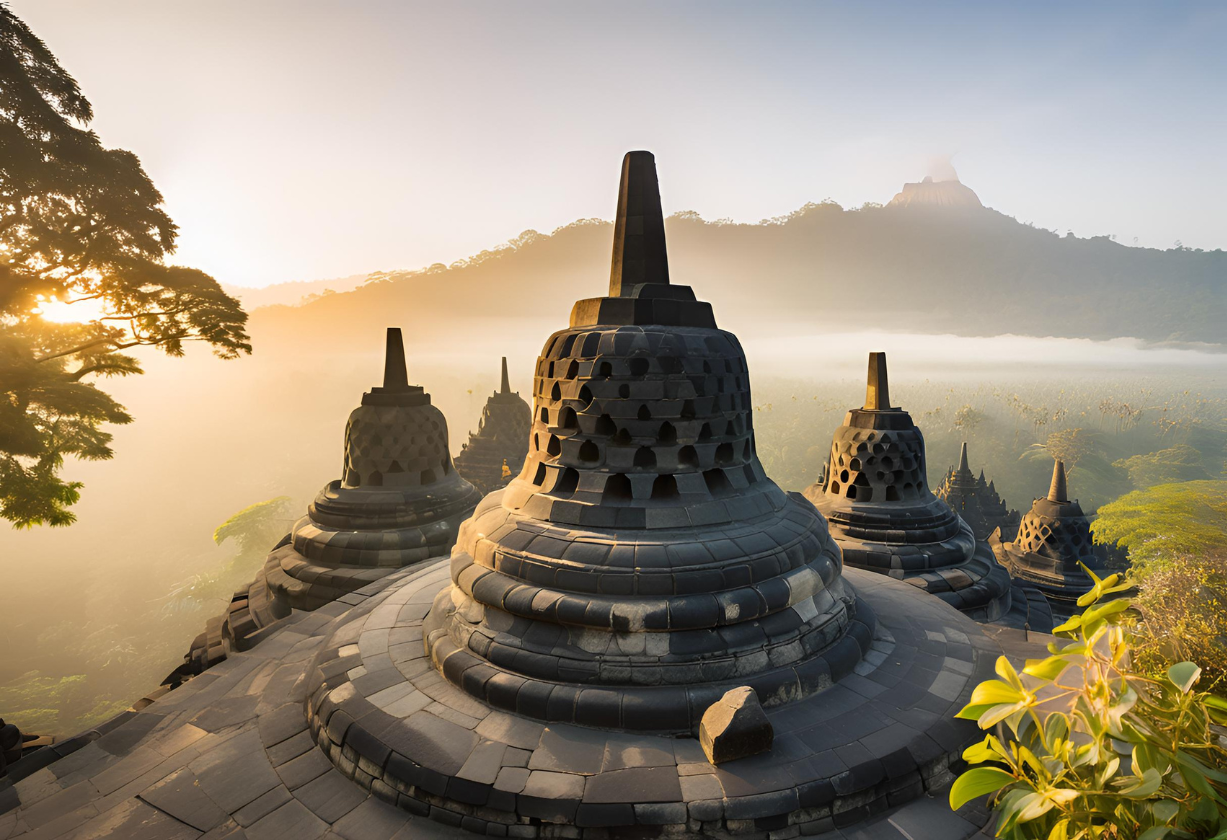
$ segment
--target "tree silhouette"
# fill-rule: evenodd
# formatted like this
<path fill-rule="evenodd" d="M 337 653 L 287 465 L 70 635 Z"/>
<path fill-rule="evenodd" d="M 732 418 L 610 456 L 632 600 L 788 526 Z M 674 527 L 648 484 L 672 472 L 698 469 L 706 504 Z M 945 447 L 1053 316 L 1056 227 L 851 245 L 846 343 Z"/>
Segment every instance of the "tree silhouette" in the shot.
<path fill-rule="evenodd" d="M 113 455 L 102 424 L 131 422 L 123 408 L 86 378 L 140 374 L 138 360 L 119 351 L 138 346 L 156 346 L 169 355 L 182 356 L 185 342 L 204 341 L 223 359 L 250 352 L 243 309 L 210 276 L 198 270 L 164 263 L 173 251 L 177 228 L 162 207 L 162 198 L 132 152 L 103 148 L 96 134 L 86 128 L 93 116 L 90 104 L 47 47 L 11 11 L 0 4 L 0 515 L 22 528 L 38 524 L 67 525 L 76 518 L 67 508 L 79 499 L 80 482 L 64 482 L 59 475 L 65 455 L 102 460 Z M 54 302 L 71 306 L 90 301 L 96 314 L 77 323 L 55 323 L 41 318 L 40 307 Z"/>

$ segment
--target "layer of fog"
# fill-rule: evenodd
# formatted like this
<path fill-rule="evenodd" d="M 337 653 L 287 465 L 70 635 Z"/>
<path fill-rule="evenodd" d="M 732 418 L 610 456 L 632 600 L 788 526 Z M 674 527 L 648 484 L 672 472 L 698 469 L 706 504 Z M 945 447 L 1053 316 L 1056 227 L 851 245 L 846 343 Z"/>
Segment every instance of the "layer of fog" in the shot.
<path fill-rule="evenodd" d="M 233 554 L 211 543 L 213 528 L 244 506 L 280 495 L 291 496 L 299 513 L 318 489 L 339 474 L 344 421 L 364 391 L 381 381 L 383 336 L 374 334 L 361 346 L 330 347 L 327 335 L 319 335 L 309 357 L 263 352 L 239 361 L 221 362 L 194 348 L 184 360 L 147 355 L 147 375 L 103 383 L 136 417 L 130 426 L 114 428 L 114 461 L 68 464 L 67 476 L 85 483 L 75 525 L 65 529 L 0 530 L 0 575 L 8 597 L 0 634 L 0 685 L 34 669 L 55 676 L 94 666 L 66 656 L 88 635 L 101 633 L 124 639 L 133 700 L 175 665 L 207 615 L 170 618 L 156 608 L 184 578 L 212 569 Z M 857 404 L 862 396 L 867 351 L 886 350 L 895 395 L 917 395 L 953 382 L 1000 384 L 1042 381 L 1059 388 L 1062 381 L 1185 383 L 1206 393 L 1227 393 L 1227 356 L 1173 348 L 1147 348 L 1136 342 L 1019 338 L 963 338 L 887 333 L 828 333 L 735 327 L 746 350 L 758 395 L 782 380 L 805 384 L 807 398 L 837 399 L 839 406 Z M 530 400 L 532 367 L 547 333 L 561 324 L 465 324 L 464 338 L 425 345 L 414 340 L 412 325 L 405 322 L 411 381 L 425 386 L 448 419 L 453 452 L 459 450 L 497 379 L 499 355 L 509 356 L 512 387 Z M 815 428 L 810 443 L 823 446 L 833 429 Z M 931 480 L 938 479 L 946 464 L 930 461 Z M 761 428 L 772 419 L 755 418 Z"/>

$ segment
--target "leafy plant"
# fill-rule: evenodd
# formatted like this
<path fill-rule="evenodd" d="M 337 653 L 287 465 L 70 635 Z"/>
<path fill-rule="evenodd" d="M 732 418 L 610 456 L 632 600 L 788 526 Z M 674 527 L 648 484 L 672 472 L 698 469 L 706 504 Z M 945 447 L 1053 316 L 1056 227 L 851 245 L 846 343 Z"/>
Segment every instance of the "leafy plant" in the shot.
<path fill-rule="evenodd" d="M 1158 679 L 1138 674 L 1131 666 L 1132 602 L 1127 599 L 1100 601 L 1129 587 L 1114 574 L 1100 580 L 1087 568 L 1095 587 L 1078 601 L 1086 610 L 1053 631 L 1061 639 L 1049 645 L 1050 657 L 1027 661 L 1020 675 L 1004 656 L 997 660 L 998 679 L 981 682 L 958 717 L 976 721 L 982 730 L 996 729 L 962 755 L 972 766 L 956 780 L 950 791 L 950 805 L 956 809 L 980 795 L 991 794 L 998 817 L 996 836 L 1013 840 L 1158 840 L 1165 838 L 1227 838 L 1227 756 L 1212 726 L 1227 723 L 1227 701 L 1194 689 L 1202 670 L 1192 662 L 1177 663 Z"/>

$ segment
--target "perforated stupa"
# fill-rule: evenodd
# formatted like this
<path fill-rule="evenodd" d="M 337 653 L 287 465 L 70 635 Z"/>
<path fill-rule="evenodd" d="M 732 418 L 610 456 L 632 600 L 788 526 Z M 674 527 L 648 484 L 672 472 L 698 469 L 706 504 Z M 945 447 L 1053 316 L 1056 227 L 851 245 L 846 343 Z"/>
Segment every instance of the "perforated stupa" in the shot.
<path fill-rule="evenodd" d="M 870 353 L 865 406 L 851 409 L 835 434 L 823 476 L 804 493 L 827 518 L 847 564 L 907 581 L 983 622 L 1004 618 L 1011 608 L 1010 575 L 996 563 L 986 544 L 978 544 L 969 525 L 932 493 L 928 485 L 924 437 L 906 410 L 891 406 L 885 353 Z"/>

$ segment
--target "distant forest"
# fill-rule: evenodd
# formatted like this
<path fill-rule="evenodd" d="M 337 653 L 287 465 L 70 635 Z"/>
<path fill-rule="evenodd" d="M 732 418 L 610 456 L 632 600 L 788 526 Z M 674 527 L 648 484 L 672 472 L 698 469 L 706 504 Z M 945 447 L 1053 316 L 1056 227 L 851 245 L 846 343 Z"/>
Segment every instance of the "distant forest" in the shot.
<path fill-rule="evenodd" d="M 667 222 L 672 277 L 714 304 L 724 326 L 734 329 L 780 322 L 838 331 L 876 329 L 975 336 L 1005 334 L 1100 339 L 1128 337 L 1154 342 L 1227 344 L 1227 251 L 1129 248 L 1106 237 L 1083 239 L 1036 228 L 987 208 L 897 207 L 871 205 L 848 211 L 830 202 L 808 205 L 789 215 L 752 224 L 706 221 L 693 212 L 676 213 Z M 377 273 L 353 291 L 309 297 L 303 306 L 266 308 L 253 315 L 253 331 L 276 344 L 303 336 L 303 329 L 326 325 L 334 337 L 358 337 L 383 328 L 389 311 L 409 312 L 417 330 L 442 334 L 454 329 L 457 317 L 547 320 L 559 326 L 576 298 L 602 295 L 606 287 L 610 223 L 593 219 L 577 221 L 546 235 L 530 230 L 500 248 L 449 265 L 437 264 L 426 269 Z"/>

